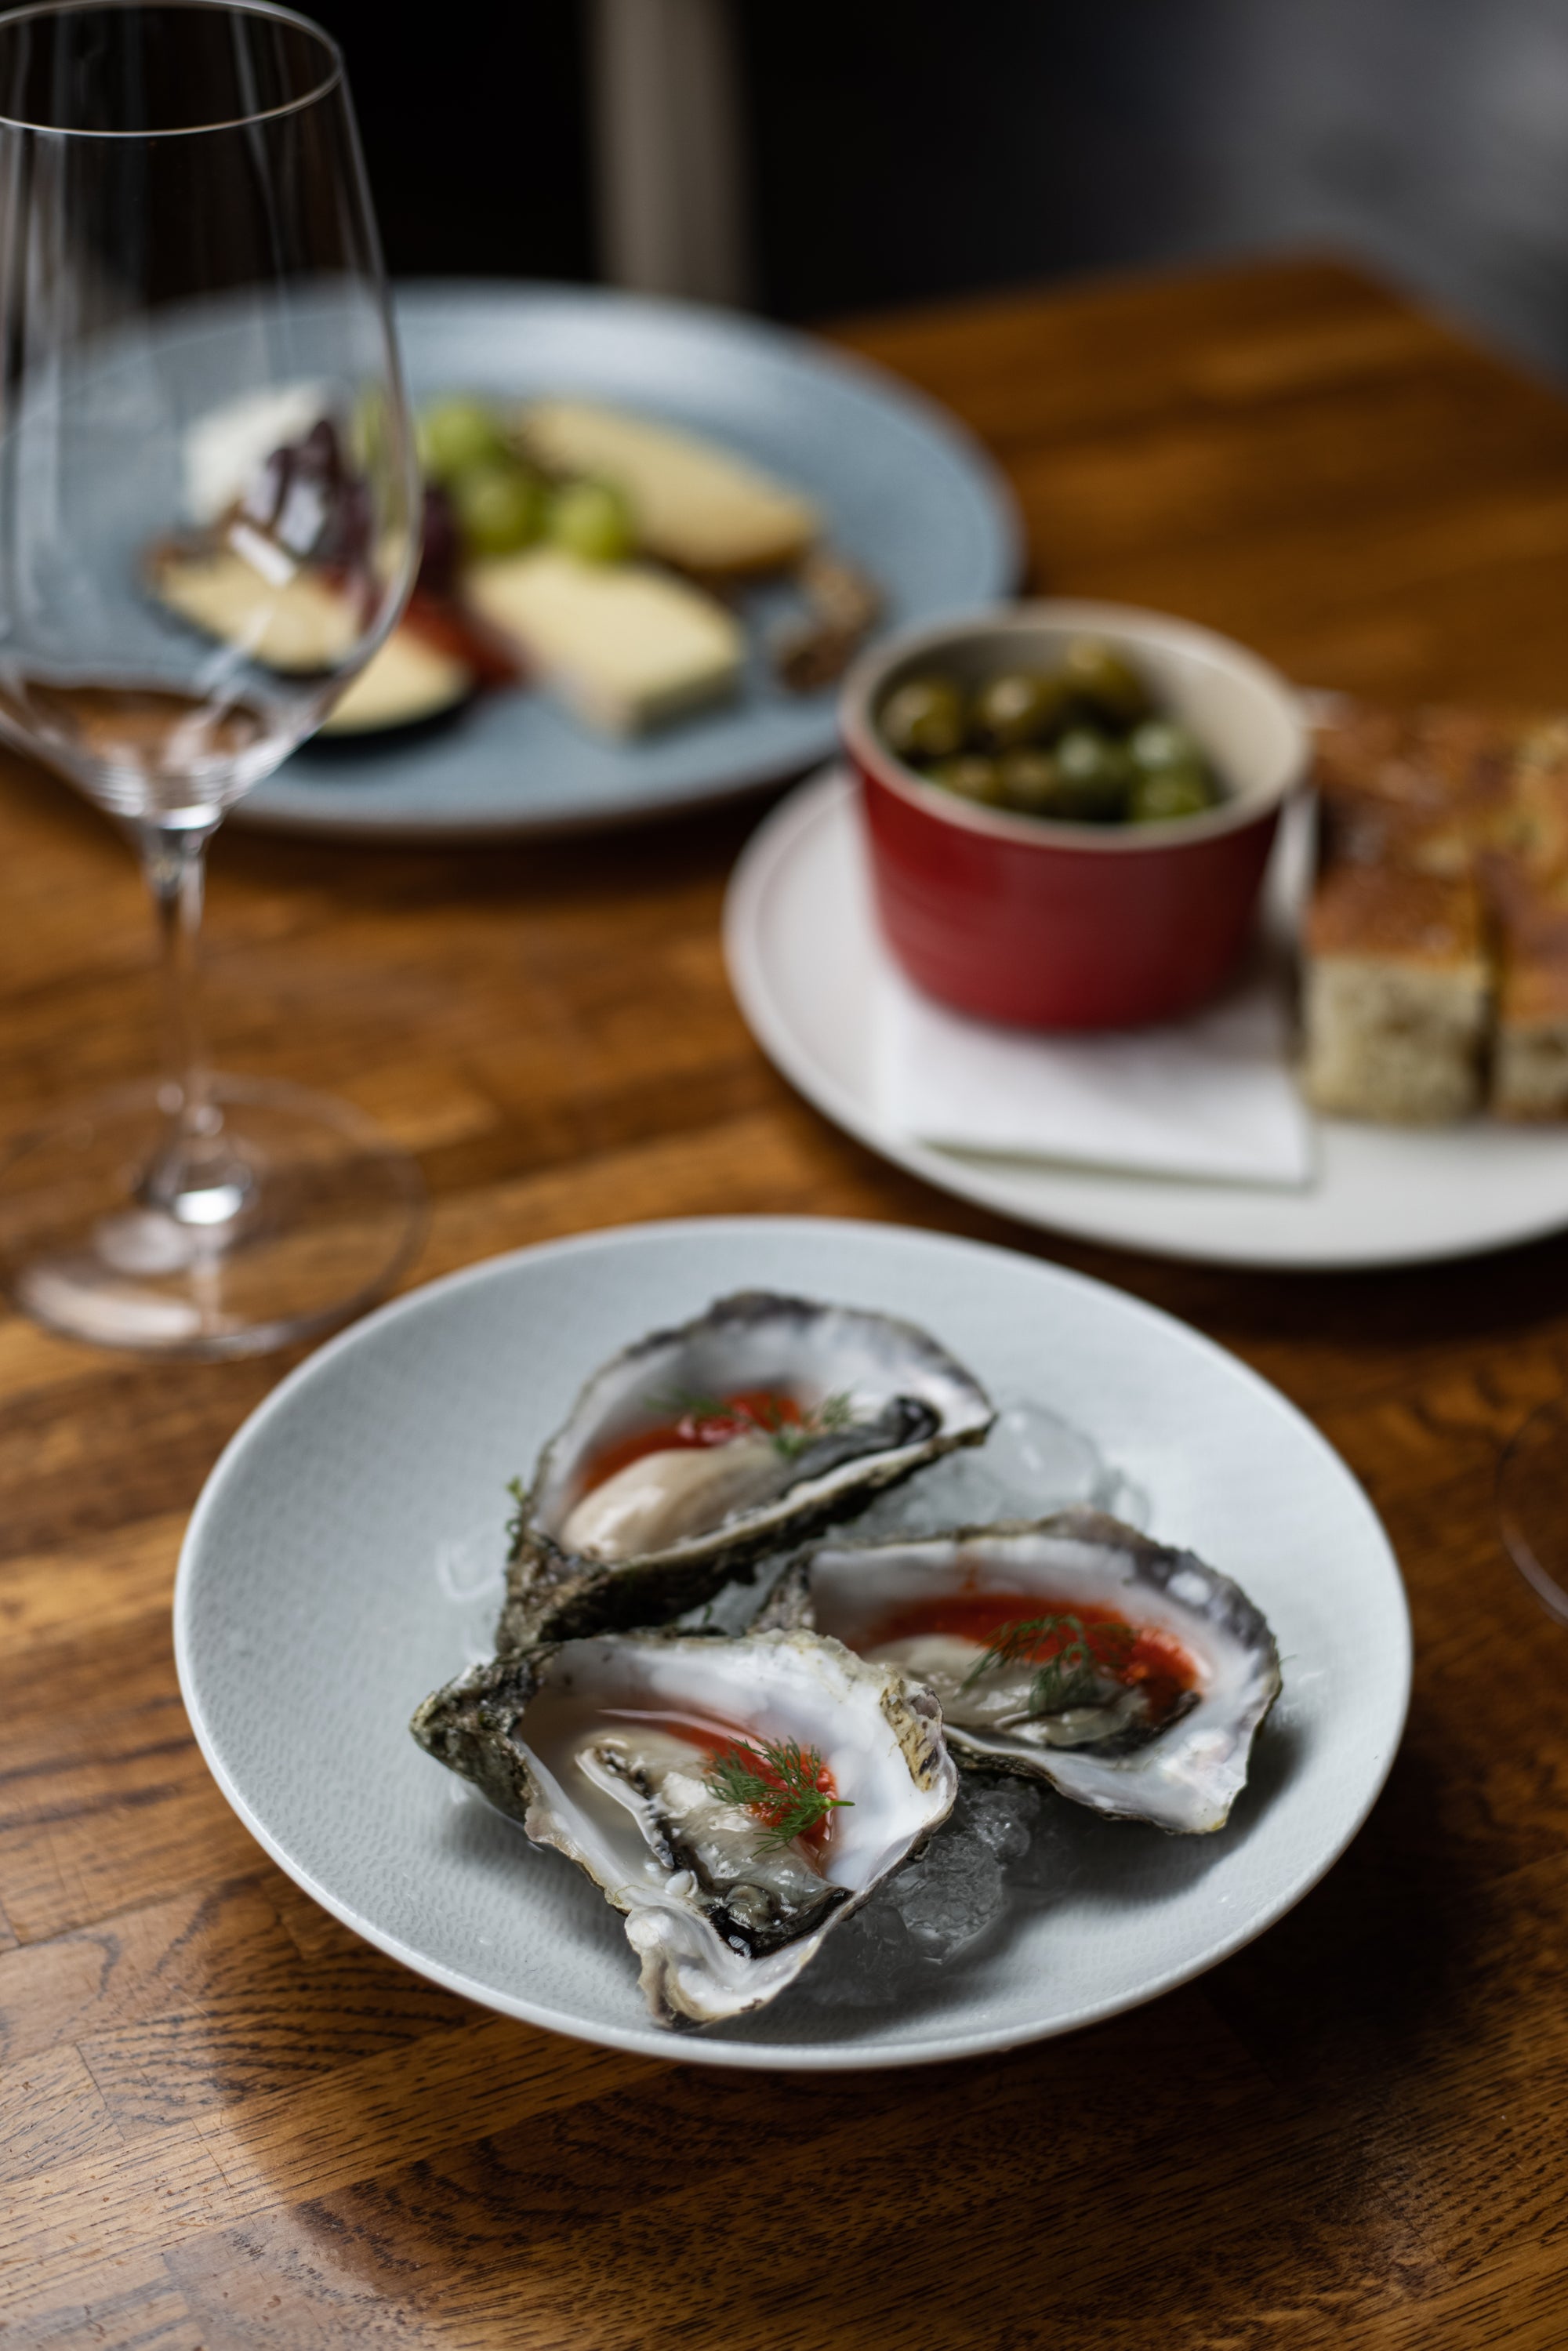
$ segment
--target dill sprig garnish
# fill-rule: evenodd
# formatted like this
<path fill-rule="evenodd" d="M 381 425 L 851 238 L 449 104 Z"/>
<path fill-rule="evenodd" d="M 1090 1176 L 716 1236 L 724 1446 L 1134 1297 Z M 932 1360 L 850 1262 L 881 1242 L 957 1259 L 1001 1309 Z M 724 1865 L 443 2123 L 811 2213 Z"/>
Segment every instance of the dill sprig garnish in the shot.
<path fill-rule="evenodd" d="M 1096 1701 L 1104 1674 L 1118 1679 L 1126 1667 L 1138 1635 L 1133 1626 L 1110 1621 L 1087 1628 L 1077 1614 L 1064 1613 L 1023 1619 L 1006 1625 L 968 1673 L 960 1687 L 967 1689 L 984 1675 L 1006 1664 L 1037 1661 L 1041 1648 L 1052 1643 L 1031 1685 L 1026 1708 L 1030 1716 L 1041 1716 Z"/>
<path fill-rule="evenodd" d="M 787 1458 L 794 1458 L 820 1437 L 846 1429 L 852 1422 L 852 1402 L 848 1393 L 839 1393 L 824 1398 L 819 1405 L 802 1411 L 799 1422 L 792 1423 L 784 1418 L 776 1403 L 770 1405 L 764 1426 L 777 1449 Z"/>
<path fill-rule="evenodd" d="M 846 1393 L 831 1395 L 815 1406 L 799 1409 L 799 1419 L 788 1418 L 783 1400 L 769 1395 L 759 1405 L 695 1392 L 677 1392 L 648 1399 L 653 1407 L 695 1422 L 710 1421 L 733 1424 L 737 1434 L 747 1430 L 766 1436 L 786 1459 L 793 1459 L 818 1438 L 852 1425 L 852 1397 Z"/>
<path fill-rule="evenodd" d="M 783 1847 L 818 1824 L 831 1809 L 848 1807 L 852 1802 L 829 1793 L 819 1784 L 823 1773 L 822 1757 L 814 1747 L 803 1750 L 797 1740 L 779 1740 L 757 1747 L 740 1740 L 714 1756 L 704 1780 L 708 1791 L 725 1801 L 747 1807 L 761 1815 L 768 1830 L 765 1847 Z"/>

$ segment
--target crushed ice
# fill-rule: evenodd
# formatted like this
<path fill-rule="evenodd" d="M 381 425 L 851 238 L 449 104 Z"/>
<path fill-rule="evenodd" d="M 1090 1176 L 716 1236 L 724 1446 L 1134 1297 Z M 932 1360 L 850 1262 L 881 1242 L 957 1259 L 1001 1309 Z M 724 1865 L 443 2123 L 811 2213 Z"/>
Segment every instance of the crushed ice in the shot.
<path fill-rule="evenodd" d="M 1015 1900 L 1052 1884 L 1051 1804 L 1061 1802 L 1036 1783 L 1018 1779 L 987 1779 L 963 1774 L 953 1812 L 923 1854 L 834 1933 L 797 1989 L 796 1996 L 821 2007 L 872 2008 L 904 1998 L 944 1964 L 978 1945 Z"/>
<path fill-rule="evenodd" d="M 1108 1463 L 1087 1435 L 1037 1401 L 1019 1399 L 1004 1405 L 983 1447 L 960 1448 L 882 1496 L 846 1530 L 857 1541 L 933 1534 L 1003 1519 L 1033 1518 L 1071 1506 L 1088 1504 L 1139 1524 L 1146 1511 L 1145 1498 L 1120 1471 Z"/>
<path fill-rule="evenodd" d="M 494 1622 L 504 1594 L 507 1536 L 496 1517 L 437 1543 L 434 1562 L 436 1583 L 443 1598 L 457 1614 L 462 1635 L 465 1665 L 480 1664 L 494 1653 Z"/>

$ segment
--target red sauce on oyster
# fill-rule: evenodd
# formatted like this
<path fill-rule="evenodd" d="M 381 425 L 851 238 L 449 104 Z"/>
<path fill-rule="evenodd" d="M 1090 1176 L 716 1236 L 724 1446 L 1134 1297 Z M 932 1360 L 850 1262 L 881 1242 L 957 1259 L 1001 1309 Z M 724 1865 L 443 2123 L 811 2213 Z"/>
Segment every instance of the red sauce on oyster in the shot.
<path fill-rule="evenodd" d="M 608 1709 L 607 1719 L 650 1723 L 677 1738 L 691 1741 L 707 1771 L 726 1758 L 739 1756 L 760 1781 L 777 1792 L 777 1802 L 763 1796 L 747 1806 L 762 1824 L 771 1829 L 779 1827 L 794 1792 L 769 1750 L 771 1743 L 737 1726 L 720 1723 L 716 1719 L 622 1708 Z M 835 1775 L 819 1756 L 808 1783 L 819 1794 L 831 1800 L 831 1807 L 799 1834 L 797 1841 L 821 1867 L 831 1842 L 839 1793 Z"/>
<path fill-rule="evenodd" d="M 578 1489 L 579 1499 L 633 1462 L 657 1451 L 699 1449 L 725 1445 L 742 1436 L 804 1426 L 805 1416 L 798 1400 L 783 1389 L 761 1387 L 737 1392 L 608 1444 L 590 1459 Z"/>
<path fill-rule="evenodd" d="M 1075 1620 L 1096 1667 L 1124 1687 L 1143 1686 L 1153 1722 L 1162 1721 L 1195 1686 L 1198 1677 L 1196 1662 L 1177 1640 L 1161 1629 L 1135 1625 L 1119 1611 L 1102 1605 L 1036 1593 L 983 1593 L 969 1589 L 920 1600 L 889 1614 L 856 1641 L 862 1654 L 874 1654 L 886 1644 L 924 1635 L 943 1634 L 974 1642 L 979 1651 L 992 1646 L 1009 1627 L 1045 1617 L 1058 1621 L 1017 1653 L 1020 1662 L 1045 1666 L 1076 1641 L 1077 1635 L 1065 1619 Z"/>

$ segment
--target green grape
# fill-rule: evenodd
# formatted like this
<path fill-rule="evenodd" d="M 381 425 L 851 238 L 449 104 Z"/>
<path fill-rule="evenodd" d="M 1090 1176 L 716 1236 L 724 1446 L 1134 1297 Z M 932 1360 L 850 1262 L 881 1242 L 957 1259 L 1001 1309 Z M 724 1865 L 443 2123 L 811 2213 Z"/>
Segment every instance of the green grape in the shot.
<path fill-rule="evenodd" d="M 444 485 L 471 468 L 506 458 L 507 452 L 504 433 L 495 413 L 479 400 L 455 394 L 433 403 L 419 415 L 416 437 L 421 465 L 425 476 Z"/>
<path fill-rule="evenodd" d="M 446 486 L 465 549 L 476 557 L 498 557 L 519 551 L 538 537 L 542 520 L 542 489 L 537 478 L 514 459 L 493 460 L 465 469 Z"/>
<path fill-rule="evenodd" d="M 632 552 L 635 538 L 632 514 L 624 496 L 609 483 L 585 478 L 565 483 L 550 498 L 546 526 L 549 540 L 587 561 L 607 563 L 623 559 Z"/>

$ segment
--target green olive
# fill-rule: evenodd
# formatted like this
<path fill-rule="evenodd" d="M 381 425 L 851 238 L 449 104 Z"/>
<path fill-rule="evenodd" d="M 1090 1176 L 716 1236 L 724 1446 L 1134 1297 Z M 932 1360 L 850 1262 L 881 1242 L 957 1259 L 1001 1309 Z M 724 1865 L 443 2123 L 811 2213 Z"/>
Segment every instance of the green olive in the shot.
<path fill-rule="evenodd" d="M 1143 775 L 1133 788 L 1130 812 L 1133 822 L 1161 822 L 1189 817 L 1205 811 L 1216 804 L 1218 794 L 1210 773 L 1197 762 L 1170 767 Z"/>
<path fill-rule="evenodd" d="M 883 706 L 879 718 L 882 735 L 894 756 L 914 762 L 947 759 L 963 750 L 967 737 L 962 694 L 953 679 L 938 674 L 912 677 L 894 689 Z"/>
<path fill-rule="evenodd" d="M 986 805 L 1001 805 L 1003 799 L 1003 782 L 998 761 L 976 753 L 965 753 L 937 762 L 927 770 L 931 779 L 960 797 Z"/>
<path fill-rule="evenodd" d="M 1061 781 L 1056 760 L 1047 750 L 1024 748 L 1004 754 L 998 761 L 1003 805 L 1019 812 L 1044 816 L 1061 816 Z"/>
<path fill-rule="evenodd" d="M 1083 637 L 1071 642 L 1064 655 L 1061 674 L 1078 700 L 1088 705 L 1103 722 L 1124 733 L 1153 716 L 1152 699 L 1139 674 L 1124 658 L 1102 641 Z"/>
<path fill-rule="evenodd" d="M 468 467 L 448 484 L 448 494 L 465 547 L 470 554 L 481 557 L 501 557 L 525 549 L 538 537 L 543 517 L 542 489 L 537 478 L 515 460 L 500 459 Z"/>
<path fill-rule="evenodd" d="M 1080 726 L 1066 733 L 1056 747 L 1055 758 L 1060 781 L 1060 816 L 1084 822 L 1115 822 L 1124 820 L 1138 772 L 1124 744 L 1093 728 Z"/>
<path fill-rule="evenodd" d="M 1140 768 L 1151 774 L 1173 768 L 1201 767 L 1206 763 L 1203 748 L 1189 730 L 1175 722 L 1154 718 L 1138 726 L 1128 739 L 1127 748 Z"/>
<path fill-rule="evenodd" d="M 417 425 L 418 452 L 423 471 L 430 478 L 445 485 L 468 468 L 506 458 L 507 449 L 503 430 L 494 413 L 481 402 L 466 396 L 453 396 L 433 403 L 421 413 Z"/>
<path fill-rule="evenodd" d="M 970 735 L 978 747 L 1000 754 L 1038 743 L 1058 731 L 1067 716 L 1072 696 L 1072 688 L 1058 676 L 1019 671 L 1002 673 L 982 684 L 976 692 L 970 707 Z"/>
<path fill-rule="evenodd" d="M 624 559 L 632 550 L 636 539 L 632 511 L 622 493 L 609 483 L 584 478 L 569 482 L 556 491 L 550 499 L 546 528 L 549 540 L 591 562 L 611 562 Z"/>

